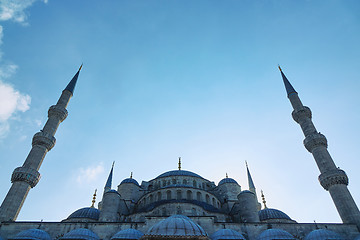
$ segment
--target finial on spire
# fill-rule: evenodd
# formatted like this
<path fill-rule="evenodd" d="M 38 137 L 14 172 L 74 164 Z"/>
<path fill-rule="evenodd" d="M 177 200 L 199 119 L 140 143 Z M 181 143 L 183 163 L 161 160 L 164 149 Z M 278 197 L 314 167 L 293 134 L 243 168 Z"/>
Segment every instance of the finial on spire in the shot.
<path fill-rule="evenodd" d="M 82 68 L 83 64 L 82 62 L 81 66 L 80 66 L 78 71 L 80 71 Z"/>
<path fill-rule="evenodd" d="M 181 170 L 181 157 L 177 158 L 179 159 L 178 164 L 178 170 Z"/>
<path fill-rule="evenodd" d="M 226 173 L 226 178 L 228 178 L 228 173 Z"/>
<path fill-rule="evenodd" d="M 245 159 L 246 168 L 248 168 L 248 164 L 246 160 Z"/>
<path fill-rule="evenodd" d="M 83 64 L 81 64 L 81 67 L 80 65 L 79 69 L 72 79 L 69 83 L 64 90 L 67 90 L 71 92 L 71 94 L 73 94 L 77 81 L 79 74 L 79 73 L 82 68 Z"/>
<path fill-rule="evenodd" d="M 282 77 L 287 93 L 287 94 L 289 98 L 290 94 L 295 93 L 297 93 L 291 84 L 288 80 L 284 73 L 283 72 L 279 64 L 278 67 L 281 73 Z"/>
<path fill-rule="evenodd" d="M 94 205 L 96 201 L 96 195 L 97 189 L 95 189 L 95 191 L 93 195 L 92 203 L 91 208 L 94 208 Z"/>
<path fill-rule="evenodd" d="M 265 197 L 263 193 L 263 190 L 261 190 L 261 194 L 263 205 L 264 203 L 264 208 L 266 209 L 267 208 L 266 203 Z"/>
<path fill-rule="evenodd" d="M 247 161 L 245 161 L 246 165 L 247 171 L 248 182 L 249 190 L 255 193 L 256 195 L 256 189 L 250 173 Z"/>
<path fill-rule="evenodd" d="M 133 177 L 133 172 L 131 172 L 130 177 L 131 180 Z"/>

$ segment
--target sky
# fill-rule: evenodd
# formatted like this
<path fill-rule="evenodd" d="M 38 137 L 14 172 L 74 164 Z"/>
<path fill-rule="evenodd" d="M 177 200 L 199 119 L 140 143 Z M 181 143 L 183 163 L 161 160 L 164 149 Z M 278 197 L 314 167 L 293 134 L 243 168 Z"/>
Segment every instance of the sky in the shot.
<path fill-rule="evenodd" d="M 128 0 L 119 1 L 29 0 L 0 0 L 0 202 L 4 198 L 11 185 L 10 180 L 13 169 L 22 165 L 31 148 L 31 137 L 42 128 L 46 121 L 48 108 L 55 104 L 61 93 L 83 62 L 83 66 L 73 96 L 68 107 L 69 116 L 58 128 L 55 147 L 48 153 L 40 169 L 41 179 L 37 186 L 31 189 L 17 220 L 61 221 L 77 209 L 90 206 L 94 190 L 98 189 L 98 202 L 114 160 L 113 189 L 132 172 L 138 182 L 150 180 L 164 172 L 177 169 L 178 157 L 182 157 L 182 169 L 192 171 L 217 184 L 227 174 L 241 185 L 243 190 L 248 189 L 245 162 L 247 160 L 259 196 L 262 188 L 268 207 L 282 210 L 297 222 L 341 222 L 330 196 L 318 183 L 319 171 L 312 156 L 303 146 L 304 137 L 299 126 L 291 117 L 292 108 L 288 100 L 277 65 L 281 66 L 305 105 L 312 109 L 314 123 L 318 130 L 327 137 L 331 154 L 337 166 L 346 171 L 350 180 L 349 188 L 356 202 L 360 204 L 359 144 L 360 126 L 359 95 L 360 81 L 360 2 L 355 0 L 303 1 L 277 0 L 252 1 L 248 0 L 206 1 L 154 0 L 150 1 Z"/>

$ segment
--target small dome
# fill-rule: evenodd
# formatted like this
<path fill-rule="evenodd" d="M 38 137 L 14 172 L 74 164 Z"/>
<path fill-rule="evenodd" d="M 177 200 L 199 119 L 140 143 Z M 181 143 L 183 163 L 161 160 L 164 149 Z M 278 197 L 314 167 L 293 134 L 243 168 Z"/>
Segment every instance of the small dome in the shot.
<path fill-rule="evenodd" d="M 234 230 L 228 229 L 222 229 L 217 231 L 211 235 L 211 239 L 214 240 L 230 239 L 237 240 L 245 240 L 245 239 L 242 234 Z"/>
<path fill-rule="evenodd" d="M 263 231 L 257 238 L 257 240 L 272 240 L 277 239 L 275 240 L 284 239 L 288 240 L 292 239 L 295 240 L 295 238 L 289 233 L 288 232 L 281 229 L 270 229 Z"/>
<path fill-rule="evenodd" d="M 77 210 L 70 215 L 67 219 L 82 218 L 86 218 L 96 220 L 100 219 L 99 218 L 100 211 L 98 209 L 91 207 L 86 207 Z"/>
<path fill-rule="evenodd" d="M 13 238 L 11 239 L 18 239 L 18 240 L 22 239 L 39 240 L 51 240 L 51 238 L 48 233 L 42 230 L 38 229 L 30 229 L 22 231 L 19 233 Z"/>
<path fill-rule="evenodd" d="M 120 195 L 119 192 L 113 189 L 107 191 L 104 193 L 115 193 Z"/>
<path fill-rule="evenodd" d="M 116 233 L 111 239 L 111 240 L 124 239 L 132 239 L 130 240 L 140 239 L 143 235 L 143 233 L 135 229 L 133 229 L 129 228 L 131 229 L 122 230 Z"/>
<path fill-rule="evenodd" d="M 193 177 L 202 178 L 201 176 L 195 173 L 189 171 L 183 170 L 172 170 L 174 171 L 169 171 L 162 174 L 155 178 L 155 179 L 164 177 L 175 176 L 189 176 Z"/>
<path fill-rule="evenodd" d="M 203 228 L 194 222 L 189 218 L 185 216 L 181 215 L 174 215 L 172 216 L 167 218 L 154 225 L 153 227 L 149 229 L 146 235 L 149 236 L 158 236 L 162 237 L 171 236 L 207 236 L 206 232 L 203 229 Z"/>
<path fill-rule="evenodd" d="M 266 209 L 261 210 L 258 212 L 260 220 L 260 221 L 264 221 L 270 219 L 283 219 L 292 220 L 288 215 L 281 211 L 276 209 L 268 208 L 264 208 Z"/>
<path fill-rule="evenodd" d="M 124 183 L 132 183 L 138 186 L 140 185 L 138 183 L 135 179 L 131 178 L 127 178 L 123 180 L 120 184 L 120 185 Z"/>
<path fill-rule="evenodd" d="M 80 240 L 100 240 L 98 236 L 93 232 L 87 229 L 81 228 L 77 229 L 75 229 L 67 233 L 62 237 L 59 239 L 63 239 Z"/>
<path fill-rule="evenodd" d="M 238 184 L 235 179 L 229 178 L 228 177 L 223 179 L 219 182 L 218 186 L 219 184 L 219 186 L 226 183 L 233 183 Z"/>
<path fill-rule="evenodd" d="M 318 230 L 314 230 L 308 234 L 305 238 L 305 240 L 342 240 L 345 238 L 341 237 L 338 233 L 328 230 L 324 229 L 316 229 Z"/>

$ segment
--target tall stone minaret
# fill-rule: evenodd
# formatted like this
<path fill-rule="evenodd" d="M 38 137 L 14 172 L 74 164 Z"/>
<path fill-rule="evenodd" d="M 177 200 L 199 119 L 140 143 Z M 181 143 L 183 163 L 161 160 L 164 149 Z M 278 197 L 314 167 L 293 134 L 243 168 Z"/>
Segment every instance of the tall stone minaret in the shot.
<path fill-rule="evenodd" d="M 81 65 L 78 71 L 63 91 L 56 105 L 51 106 L 48 111 L 48 119 L 43 129 L 34 135 L 32 141 L 32 147 L 23 165 L 15 169 L 12 174 L 11 179 L 12 185 L 3 202 L 0 208 L 0 222 L 7 221 L 15 221 L 21 209 L 30 189 L 36 186 L 40 178 L 40 174 L 38 171 L 46 154 L 54 147 L 56 140 L 54 136 L 60 123 L 67 117 L 68 113 L 66 109 L 70 99 L 73 95 L 74 89 L 82 66 Z"/>
<path fill-rule="evenodd" d="M 257 203 L 258 210 L 261 210 L 261 203 L 258 202 L 257 194 L 256 192 L 256 188 L 254 183 L 252 179 L 252 178 L 248 165 L 247 161 L 245 161 L 247 171 L 247 175 L 248 181 L 249 191 L 253 192 L 255 194 L 255 198 Z"/>
<path fill-rule="evenodd" d="M 360 227 L 360 212 L 347 187 L 348 183 L 348 178 L 345 172 L 336 166 L 327 149 L 327 140 L 324 135 L 317 131 L 311 119 L 312 117 L 311 110 L 307 107 L 303 105 L 297 93 L 282 71 L 280 67 L 279 67 L 287 93 L 289 99 L 293 108 L 292 116 L 295 121 L 300 125 L 305 136 L 305 138 L 303 142 L 305 147 L 313 156 L 320 171 L 319 180 L 322 187 L 329 192 L 331 196 L 343 223 L 347 223 L 356 224 L 359 229 Z"/>

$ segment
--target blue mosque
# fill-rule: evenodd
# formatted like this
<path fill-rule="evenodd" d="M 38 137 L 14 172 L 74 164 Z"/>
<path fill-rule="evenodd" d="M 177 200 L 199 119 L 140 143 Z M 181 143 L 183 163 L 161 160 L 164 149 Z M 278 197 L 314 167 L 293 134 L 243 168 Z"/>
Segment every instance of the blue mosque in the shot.
<path fill-rule="evenodd" d="M 40 179 L 39 169 L 46 155 L 55 145 L 55 134 L 60 124 L 69 115 L 66 109 L 73 94 L 80 73 L 81 67 L 63 91 L 57 103 L 49 108 L 47 121 L 42 130 L 35 134 L 32 140 L 32 147 L 23 165 L 15 169 L 11 176 L 12 185 L 0 206 L 0 240 L 114 240 L 156 240 L 160 239 L 195 240 L 220 240 L 224 239 L 243 240 L 360 240 L 360 212 L 347 187 L 348 178 L 345 172 L 336 166 L 327 149 L 327 138 L 317 130 L 313 122 L 310 108 L 303 105 L 298 94 L 288 80 L 281 68 L 279 68 L 288 98 L 293 108 L 292 117 L 299 124 L 304 135 L 304 146 L 313 156 L 320 171 L 319 182 L 324 189 L 329 192 L 343 223 L 299 223 L 281 210 L 268 207 L 263 193 L 257 196 L 254 182 L 247 164 L 246 166 L 249 189 L 243 190 L 238 182 L 227 176 L 217 184 L 194 172 L 182 169 L 179 157 L 177 170 L 171 170 L 161 174 L 148 181 L 139 182 L 131 176 L 125 179 L 115 188 L 112 183 L 114 168 L 113 164 L 101 195 L 95 192 L 91 206 L 75 210 L 67 218 L 57 222 L 29 221 L 15 221 L 30 190 L 36 186 Z M 101 201 L 95 207 L 96 195 Z"/>

